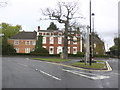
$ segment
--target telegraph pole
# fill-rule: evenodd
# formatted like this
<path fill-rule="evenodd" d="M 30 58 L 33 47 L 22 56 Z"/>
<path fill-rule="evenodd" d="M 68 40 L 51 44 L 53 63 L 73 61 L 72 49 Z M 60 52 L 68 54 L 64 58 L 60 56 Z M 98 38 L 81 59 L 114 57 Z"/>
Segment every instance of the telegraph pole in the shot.
<path fill-rule="evenodd" d="M 89 63 L 91 67 L 92 64 L 92 48 L 91 35 L 91 0 L 90 1 L 90 38 L 89 36 L 90 44 L 90 62 Z"/>

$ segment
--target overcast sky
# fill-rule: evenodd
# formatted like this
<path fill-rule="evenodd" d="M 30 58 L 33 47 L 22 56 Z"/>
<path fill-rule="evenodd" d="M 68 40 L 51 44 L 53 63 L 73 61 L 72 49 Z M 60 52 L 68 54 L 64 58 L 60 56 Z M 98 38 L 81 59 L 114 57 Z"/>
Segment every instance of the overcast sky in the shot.
<path fill-rule="evenodd" d="M 47 7 L 55 8 L 57 2 L 60 1 L 72 1 L 79 2 L 80 9 L 81 15 L 85 17 L 87 19 L 82 20 L 82 19 L 80 20 L 86 22 L 86 24 L 89 24 L 89 1 L 91 0 L 0 0 L 0 2 L 8 1 L 6 2 L 9 4 L 5 5 L 1 5 L 4 7 L 0 7 L 0 23 L 3 22 L 4 22 L 15 25 L 17 24 L 21 25 L 23 30 L 28 31 L 38 30 L 37 29 L 38 24 L 40 27 L 41 25 L 41 29 L 45 29 L 49 26 L 50 22 L 51 21 L 40 21 L 39 18 L 42 18 L 41 11 L 39 10 L 44 9 Z M 99 35 L 105 43 L 106 49 L 108 44 L 108 48 L 112 46 L 114 44 L 113 39 L 116 35 L 117 37 L 118 29 L 118 1 L 120 1 L 120 0 L 92 0 L 92 12 L 95 13 L 95 30 Z M 55 22 L 58 26 L 58 28 L 63 28 L 63 25 L 58 24 L 60 23 Z"/>

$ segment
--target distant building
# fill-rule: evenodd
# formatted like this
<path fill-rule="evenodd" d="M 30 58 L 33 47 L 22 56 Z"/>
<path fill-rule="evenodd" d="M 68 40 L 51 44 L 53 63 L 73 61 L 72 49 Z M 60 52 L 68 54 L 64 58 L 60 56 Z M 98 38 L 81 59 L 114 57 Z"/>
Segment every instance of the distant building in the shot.
<path fill-rule="evenodd" d="M 97 34 L 95 34 L 93 39 L 93 36 L 92 39 L 92 45 L 94 42 L 93 48 L 94 46 L 94 54 L 99 55 L 104 55 L 105 53 L 105 46 L 103 41 L 99 38 Z"/>
<path fill-rule="evenodd" d="M 27 32 L 23 31 L 21 32 L 20 32 L 16 35 L 8 39 L 8 42 L 13 45 L 15 50 L 16 50 L 17 53 L 30 53 L 30 51 L 34 51 L 36 43 L 37 32 L 33 31 L 35 32 Z"/>

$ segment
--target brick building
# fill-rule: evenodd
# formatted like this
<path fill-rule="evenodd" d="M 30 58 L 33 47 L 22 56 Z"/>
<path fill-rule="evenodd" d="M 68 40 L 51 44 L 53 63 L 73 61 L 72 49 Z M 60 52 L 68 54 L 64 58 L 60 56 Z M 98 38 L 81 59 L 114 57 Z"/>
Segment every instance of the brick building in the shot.
<path fill-rule="evenodd" d="M 35 32 L 27 32 L 23 31 L 21 32 L 20 32 L 16 35 L 8 39 L 8 42 L 14 46 L 14 49 L 16 49 L 16 52 L 19 53 L 30 53 L 31 50 L 32 52 L 35 48 L 36 42 L 37 32 L 33 31 Z"/>
<path fill-rule="evenodd" d="M 63 50 L 64 36 L 63 37 L 64 31 L 56 30 L 40 30 L 40 28 L 38 25 L 38 30 L 37 35 L 42 35 L 43 36 L 42 47 L 46 48 L 49 52 L 49 54 L 58 54 L 62 52 Z M 77 35 L 72 38 L 73 40 L 68 41 L 68 54 L 77 54 L 77 52 L 82 52 L 82 47 L 81 49 L 82 45 L 82 40 L 80 39 L 80 35 L 76 34 Z M 71 39 L 69 36 L 68 39 Z M 76 41 L 78 42 L 73 42 Z"/>

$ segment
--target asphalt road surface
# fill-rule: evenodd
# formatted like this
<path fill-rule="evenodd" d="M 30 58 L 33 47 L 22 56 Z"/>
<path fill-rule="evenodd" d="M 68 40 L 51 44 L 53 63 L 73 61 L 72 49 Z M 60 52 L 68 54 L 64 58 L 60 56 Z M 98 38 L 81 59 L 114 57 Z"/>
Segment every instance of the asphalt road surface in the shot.
<path fill-rule="evenodd" d="M 118 60 L 116 59 L 111 59 L 107 60 L 111 66 L 113 70 L 114 71 L 91 71 L 78 69 L 66 66 L 63 66 L 59 64 L 57 64 L 41 61 L 32 60 L 28 57 L 3 57 L 2 60 L 2 88 L 118 88 L 118 76 L 120 75 L 118 72 Z"/>

